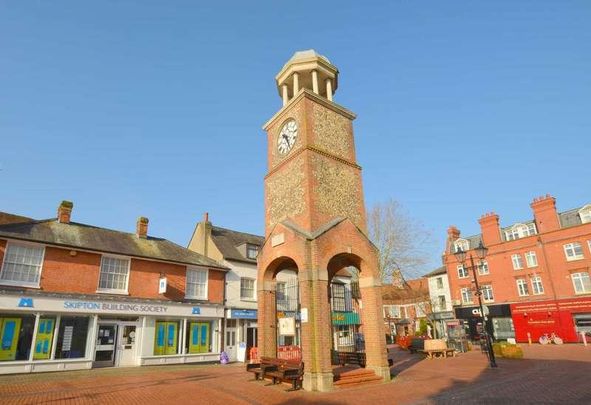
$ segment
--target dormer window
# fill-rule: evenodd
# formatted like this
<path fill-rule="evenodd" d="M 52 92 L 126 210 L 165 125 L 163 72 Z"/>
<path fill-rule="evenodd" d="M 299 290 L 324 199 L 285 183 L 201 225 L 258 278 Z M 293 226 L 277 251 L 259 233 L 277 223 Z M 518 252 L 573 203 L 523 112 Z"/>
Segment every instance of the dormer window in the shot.
<path fill-rule="evenodd" d="M 248 259 L 253 259 L 253 260 L 257 258 L 259 252 L 259 248 L 257 245 L 253 245 L 249 244 L 246 247 L 246 255 Z"/>
<path fill-rule="evenodd" d="M 515 224 L 509 229 L 505 231 L 506 240 L 509 241 L 537 234 L 535 223 L 531 222 L 533 223 L 526 224 Z"/>
<path fill-rule="evenodd" d="M 587 204 L 589 205 L 586 205 L 578 211 L 578 213 L 580 217 L 582 223 L 591 223 L 591 204 Z"/>
<path fill-rule="evenodd" d="M 465 239 L 459 238 L 461 239 L 457 239 L 454 243 L 454 251 L 456 252 L 460 250 L 460 249 L 465 252 L 469 250 L 469 242 Z"/>

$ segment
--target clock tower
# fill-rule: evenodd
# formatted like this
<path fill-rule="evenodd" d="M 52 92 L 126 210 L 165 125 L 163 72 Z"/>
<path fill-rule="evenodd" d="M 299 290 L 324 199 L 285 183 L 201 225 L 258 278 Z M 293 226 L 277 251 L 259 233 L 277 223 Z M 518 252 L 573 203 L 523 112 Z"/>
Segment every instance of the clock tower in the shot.
<path fill-rule="evenodd" d="M 275 303 L 276 295 L 276 275 L 285 269 L 297 272 L 299 291 L 300 348 L 305 366 L 303 387 L 307 390 L 322 391 L 331 390 L 333 385 L 331 350 L 333 346 L 332 317 L 329 294 L 329 287 L 333 277 L 353 267 L 357 270 L 359 287 L 361 294 L 361 331 L 364 337 L 367 367 L 386 380 L 390 378 L 385 349 L 385 334 L 382 313 L 381 288 L 376 247 L 367 239 L 367 228 L 362 187 L 361 169 L 356 160 L 352 121 L 356 115 L 332 101 L 338 85 L 338 69 L 325 57 L 310 50 L 295 53 L 276 76 L 277 87 L 283 106 L 263 127 L 267 133 L 268 155 L 268 172 L 265 178 L 265 243 L 258 257 L 259 349 L 261 356 L 273 357 L 277 356 L 277 319 Z"/>

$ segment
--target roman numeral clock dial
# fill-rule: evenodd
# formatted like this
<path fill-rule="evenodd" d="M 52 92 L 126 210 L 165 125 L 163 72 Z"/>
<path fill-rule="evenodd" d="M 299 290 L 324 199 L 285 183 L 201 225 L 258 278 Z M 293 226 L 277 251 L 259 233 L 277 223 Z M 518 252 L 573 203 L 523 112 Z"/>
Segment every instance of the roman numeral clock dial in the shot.
<path fill-rule="evenodd" d="M 297 139 L 298 129 L 297 124 L 295 120 L 291 119 L 284 124 L 278 136 L 277 143 L 278 152 L 283 155 L 289 153 L 293 147 Z"/>

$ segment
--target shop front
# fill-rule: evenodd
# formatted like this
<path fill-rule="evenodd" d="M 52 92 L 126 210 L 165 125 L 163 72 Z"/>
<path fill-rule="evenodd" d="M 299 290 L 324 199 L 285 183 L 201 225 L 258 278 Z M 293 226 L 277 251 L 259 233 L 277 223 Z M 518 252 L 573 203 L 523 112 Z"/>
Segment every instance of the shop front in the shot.
<path fill-rule="evenodd" d="M 226 309 L 225 341 L 224 350 L 228 355 L 230 361 L 239 361 L 243 362 L 247 361 L 251 348 L 257 346 L 257 309 Z"/>
<path fill-rule="evenodd" d="M 581 341 L 581 332 L 585 333 L 591 331 L 591 296 L 572 299 L 543 301 L 511 304 L 511 309 L 516 331 L 516 338 L 518 342 L 527 342 L 530 337 L 533 342 L 537 342 L 540 337 L 545 334 L 551 335 L 553 332 L 568 343 L 573 343 Z"/>
<path fill-rule="evenodd" d="M 446 321 L 455 319 L 454 313 L 451 311 L 443 311 L 441 312 L 436 312 L 427 314 L 428 319 L 434 326 L 434 338 L 444 338 L 447 336 L 447 332 Z"/>
<path fill-rule="evenodd" d="M 210 361 L 218 361 L 220 349 L 220 333 L 223 310 L 222 306 L 173 303 L 145 300 L 114 300 L 95 297 L 46 295 L 37 293 L 33 295 L 11 295 L 4 292 L 0 297 L 0 374 L 86 369 L 97 367 L 118 367 Z"/>
<path fill-rule="evenodd" d="M 505 340 L 511 338 L 515 338 L 515 331 L 511 315 L 511 311 L 510 304 L 501 304 L 491 305 L 489 304 L 484 306 L 485 315 L 487 319 L 486 324 L 483 326 L 480 308 L 476 306 L 470 307 L 463 307 L 455 308 L 456 318 L 461 321 L 460 324 L 464 327 L 465 335 L 473 341 L 479 341 L 484 331 L 484 326 L 486 326 L 486 331 L 496 340 Z"/>

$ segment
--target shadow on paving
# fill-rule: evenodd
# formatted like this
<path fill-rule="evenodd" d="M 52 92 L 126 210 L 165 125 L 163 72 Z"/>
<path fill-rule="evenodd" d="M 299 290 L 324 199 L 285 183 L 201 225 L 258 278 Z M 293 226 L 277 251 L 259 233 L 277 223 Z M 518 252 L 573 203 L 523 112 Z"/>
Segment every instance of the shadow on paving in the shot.
<path fill-rule="evenodd" d="M 591 374 L 591 364 L 587 361 L 558 360 L 518 359 L 497 359 L 499 367 L 495 369 L 487 368 L 470 381 L 453 379 L 451 386 L 423 399 L 416 401 L 404 401 L 404 403 L 419 404 L 545 404 L 591 404 L 591 385 L 589 381 Z"/>

